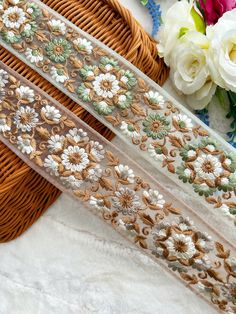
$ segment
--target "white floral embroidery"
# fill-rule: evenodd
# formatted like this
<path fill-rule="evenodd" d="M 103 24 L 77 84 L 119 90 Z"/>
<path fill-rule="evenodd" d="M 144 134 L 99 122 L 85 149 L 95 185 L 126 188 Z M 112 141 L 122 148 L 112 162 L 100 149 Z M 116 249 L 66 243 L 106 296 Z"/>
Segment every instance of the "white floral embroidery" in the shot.
<path fill-rule="evenodd" d="M 133 170 L 129 168 L 129 166 L 121 164 L 117 165 L 119 166 L 115 166 L 115 170 L 120 179 L 127 181 L 130 183 L 134 183 L 134 180 L 135 176 Z"/>
<path fill-rule="evenodd" d="M 148 151 L 151 157 L 157 161 L 163 161 L 165 159 L 165 155 L 163 154 L 161 150 L 156 149 L 151 143 L 148 148 Z"/>
<path fill-rule="evenodd" d="M 198 157 L 194 163 L 194 168 L 199 177 L 200 177 L 206 180 L 213 180 L 221 175 L 223 169 L 220 162 L 219 161 L 216 156 L 203 154 L 202 155 Z"/>
<path fill-rule="evenodd" d="M 61 136 L 57 134 L 52 136 L 51 136 L 48 141 L 48 147 L 51 153 L 52 152 L 57 152 L 61 150 L 62 150 L 63 146 L 63 142 L 65 138 L 64 136 Z"/>
<path fill-rule="evenodd" d="M 56 123 L 59 123 L 60 121 L 61 115 L 59 110 L 53 106 L 47 105 L 46 106 L 42 108 L 41 113 L 43 113 L 46 117 L 47 119 L 52 121 Z"/>
<path fill-rule="evenodd" d="M 89 162 L 88 156 L 84 149 L 77 146 L 69 146 L 68 148 L 64 149 L 62 156 L 61 154 L 62 163 L 65 167 L 67 170 L 71 170 L 73 172 L 80 172 L 84 169 L 85 169 Z"/>
<path fill-rule="evenodd" d="M 31 103 L 33 102 L 35 97 L 34 92 L 34 91 L 27 86 L 20 86 L 20 87 L 16 89 L 16 94 L 18 98 L 27 102 Z"/>
<path fill-rule="evenodd" d="M 25 13 L 22 9 L 16 6 L 12 7 L 10 7 L 6 10 L 4 12 L 2 16 L 2 20 L 6 27 L 8 28 L 12 28 L 19 29 L 20 27 L 25 21 L 26 20 Z"/>
<path fill-rule="evenodd" d="M 183 234 L 174 234 L 171 238 L 170 236 L 166 242 L 165 240 L 165 243 L 169 252 L 169 253 L 170 256 L 174 256 L 180 259 L 182 259 L 184 260 L 192 258 L 196 252 L 196 249 L 194 244 L 190 236 L 187 236 Z"/>
<path fill-rule="evenodd" d="M 65 23 L 61 22 L 60 20 L 52 19 L 52 20 L 48 22 L 49 27 L 50 27 L 53 32 L 58 32 L 62 34 L 63 35 L 64 35 L 66 31 L 66 27 Z"/>
<path fill-rule="evenodd" d="M 90 168 L 88 171 L 88 180 L 92 182 L 95 182 L 99 180 L 102 174 L 102 170 L 100 166 L 101 165 L 96 165 L 95 168 Z"/>
<path fill-rule="evenodd" d="M 186 115 L 182 114 L 179 114 L 175 116 L 174 115 L 173 119 L 176 120 L 180 127 L 183 128 L 191 129 L 193 126 L 192 120 Z"/>
<path fill-rule="evenodd" d="M 5 93 L 6 94 L 4 89 L 2 88 L 0 88 L 0 105 L 2 103 L 5 97 Z"/>
<path fill-rule="evenodd" d="M 158 209 L 162 209 L 165 203 L 165 201 L 162 194 L 159 193 L 159 191 L 150 189 L 148 191 L 144 191 L 143 194 L 143 195 L 149 203 L 150 204 L 154 206 L 160 208 Z"/>
<path fill-rule="evenodd" d="M 74 141 L 72 142 L 78 143 L 84 138 L 87 136 L 87 133 L 81 129 L 73 128 L 74 129 L 70 129 L 68 134 L 65 136 L 69 139 Z"/>
<path fill-rule="evenodd" d="M 53 79 L 57 82 L 62 83 L 63 83 L 67 80 L 69 79 L 68 75 L 66 75 L 63 69 L 59 68 L 57 68 L 53 66 L 50 71 L 51 74 Z"/>
<path fill-rule="evenodd" d="M 14 118 L 14 124 L 15 124 L 17 128 L 22 130 L 22 132 L 29 132 L 37 125 L 38 121 L 39 121 L 37 112 L 32 108 L 28 106 L 25 107 L 21 106 L 16 112 Z"/>
<path fill-rule="evenodd" d="M 144 94 L 144 96 L 148 99 L 151 104 L 155 105 L 159 105 L 161 109 L 162 108 L 163 108 L 165 102 L 164 97 L 160 94 L 159 93 L 159 92 L 150 91 Z"/>
<path fill-rule="evenodd" d="M 116 196 L 112 197 L 112 199 L 113 205 L 116 209 L 118 212 L 122 212 L 123 215 L 131 215 L 137 211 L 140 207 L 141 206 L 139 198 L 137 194 L 133 190 L 126 188 L 121 188 L 113 194 Z"/>
<path fill-rule="evenodd" d="M 105 151 L 103 145 L 102 146 L 99 142 L 95 141 L 96 142 L 92 141 L 90 142 L 91 146 L 91 154 L 95 157 L 98 162 L 100 162 L 104 157 Z"/>
<path fill-rule="evenodd" d="M 18 136 L 17 139 L 17 145 L 19 150 L 24 154 L 31 154 L 34 150 L 34 149 L 31 143 L 31 139 L 28 137 Z"/>
<path fill-rule="evenodd" d="M 0 88 L 6 87 L 5 86 L 8 82 L 8 78 L 9 78 L 8 74 L 5 70 L 1 69 L 0 70 Z"/>
<path fill-rule="evenodd" d="M 68 187 L 73 189 L 74 190 L 79 188 L 83 182 L 82 180 L 79 180 L 72 175 L 71 175 L 67 177 L 61 177 L 60 179 L 62 180 L 63 184 L 64 184 Z"/>
<path fill-rule="evenodd" d="M 99 199 L 94 197 L 95 196 L 91 196 L 89 202 L 90 205 L 101 211 L 105 210 L 108 211 L 110 210 L 106 207 L 103 199 Z"/>
<path fill-rule="evenodd" d="M 53 159 L 53 156 L 52 155 L 48 155 L 45 159 L 44 162 L 44 166 L 46 170 L 46 171 L 50 173 L 50 175 L 54 175 L 58 176 L 59 175 L 58 173 L 58 169 L 59 165 L 57 161 Z"/>
<path fill-rule="evenodd" d="M 32 63 L 36 63 L 42 61 L 43 61 L 43 55 L 40 51 L 39 49 L 32 49 L 27 47 L 25 54 L 26 55 L 26 59 L 27 59 Z"/>
<path fill-rule="evenodd" d="M 116 79 L 115 75 L 109 74 L 111 73 L 107 73 L 105 74 L 101 74 L 97 76 L 93 82 L 93 85 L 94 89 L 98 96 L 100 96 L 104 98 L 113 98 L 113 96 L 117 94 L 117 93 L 120 89 L 119 85 L 119 81 Z"/>
<path fill-rule="evenodd" d="M 128 137 L 132 137 L 132 138 L 136 139 L 140 137 L 140 134 L 136 131 L 135 130 L 133 126 L 128 124 L 124 121 L 122 121 L 120 128 L 122 132 L 122 133 Z"/>
<path fill-rule="evenodd" d="M 234 215 L 230 213 L 230 209 L 228 205 L 224 204 L 220 207 L 221 212 L 222 210 L 223 215 L 233 220 L 235 219 L 235 215 Z"/>
<path fill-rule="evenodd" d="M 79 50 L 84 51 L 88 54 L 91 54 L 93 49 L 93 47 L 91 43 L 91 42 L 84 38 L 78 38 L 73 41 L 73 44 L 77 47 L 78 47 Z"/>
<path fill-rule="evenodd" d="M 1 114 L 0 115 L 0 132 L 6 132 L 11 130 L 10 126 L 8 125 L 6 116 Z"/>

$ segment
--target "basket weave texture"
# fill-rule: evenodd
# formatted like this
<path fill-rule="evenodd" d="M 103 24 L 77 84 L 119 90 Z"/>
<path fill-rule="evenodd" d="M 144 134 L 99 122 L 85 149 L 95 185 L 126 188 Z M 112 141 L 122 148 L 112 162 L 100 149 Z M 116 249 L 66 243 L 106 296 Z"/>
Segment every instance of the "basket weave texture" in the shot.
<path fill-rule="evenodd" d="M 79 27 L 104 43 L 131 62 L 151 78 L 162 86 L 168 75 L 168 70 L 157 54 L 156 42 L 149 37 L 136 20 L 132 17 L 131 13 L 120 4 L 118 0 L 41 0 L 47 5 L 65 17 Z M 29 167 L 18 157 L 2 143 L 0 141 L 0 242 L 5 242 L 14 239 L 20 235 L 31 226 L 52 203 L 57 199 L 61 192 Z M 35 72 L 6 50 L 0 46 L 0 60 L 45 91 L 99 132 L 109 140 L 113 138 L 112 132 L 105 127 L 81 107 L 70 99 Z"/>

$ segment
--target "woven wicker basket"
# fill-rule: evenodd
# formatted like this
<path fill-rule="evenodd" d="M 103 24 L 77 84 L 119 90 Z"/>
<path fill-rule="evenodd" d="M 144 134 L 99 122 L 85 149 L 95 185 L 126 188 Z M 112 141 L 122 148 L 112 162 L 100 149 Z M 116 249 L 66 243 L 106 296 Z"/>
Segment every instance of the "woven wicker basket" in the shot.
<path fill-rule="evenodd" d="M 118 0 L 41 0 L 46 4 L 64 16 L 69 20 L 84 30 L 103 42 L 126 58 L 146 74 L 161 85 L 168 76 L 168 70 L 157 56 L 156 43 L 145 32 L 136 20 L 132 16 L 130 12 L 119 4 Z M 31 169 L 4 145 L 0 141 L 0 242 L 5 242 L 15 238 L 21 234 L 39 218 L 42 213 L 55 201 L 61 192 Z M 110 140 L 114 135 L 92 116 L 45 80 L 39 75 L 3 48 L 0 47 L 0 60 L 37 85 L 89 124 L 101 134 Z"/>

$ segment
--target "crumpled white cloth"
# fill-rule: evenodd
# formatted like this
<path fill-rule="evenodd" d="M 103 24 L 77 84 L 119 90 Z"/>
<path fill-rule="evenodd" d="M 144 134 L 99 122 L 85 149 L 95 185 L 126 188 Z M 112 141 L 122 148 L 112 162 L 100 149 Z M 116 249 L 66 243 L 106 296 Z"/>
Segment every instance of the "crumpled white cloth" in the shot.
<path fill-rule="evenodd" d="M 173 277 L 166 273 L 161 267 L 139 251 L 98 218 L 89 213 L 87 208 L 63 194 L 59 199 L 24 235 L 12 242 L 0 245 L 0 314 L 125 314 L 200 314 L 206 314 L 217 313 L 214 309 Z M 151 23 L 145 11 L 139 4 L 139 0 L 121 0 L 123 4 L 131 9 L 133 13 L 145 27 L 147 31 L 151 29 Z M 186 199 L 190 198 L 167 181 L 167 186 L 172 190 L 181 193 Z M 122 148 L 119 140 L 115 138 L 115 143 Z"/>

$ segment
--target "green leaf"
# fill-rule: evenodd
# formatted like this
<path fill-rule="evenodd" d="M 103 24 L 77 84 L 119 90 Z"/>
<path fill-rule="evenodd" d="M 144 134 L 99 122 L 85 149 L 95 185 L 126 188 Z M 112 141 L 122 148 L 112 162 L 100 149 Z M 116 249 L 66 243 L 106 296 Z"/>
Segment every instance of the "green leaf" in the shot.
<path fill-rule="evenodd" d="M 185 35 L 188 31 L 189 29 L 185 27 L 184 27 L 180 28 L 178 39 L 179 38 L 180 38 Z"/>
<path fill-rule="evenodd" d="M 192 7 L 191 12 L 190 12 L 195 24 L 196 29 L 197 31 L 202 33 L 205 34 L 206 32 L 206 25 L 202 16 L 200 16 L 200 14 L 196 11 L 194 7 Z"/>

